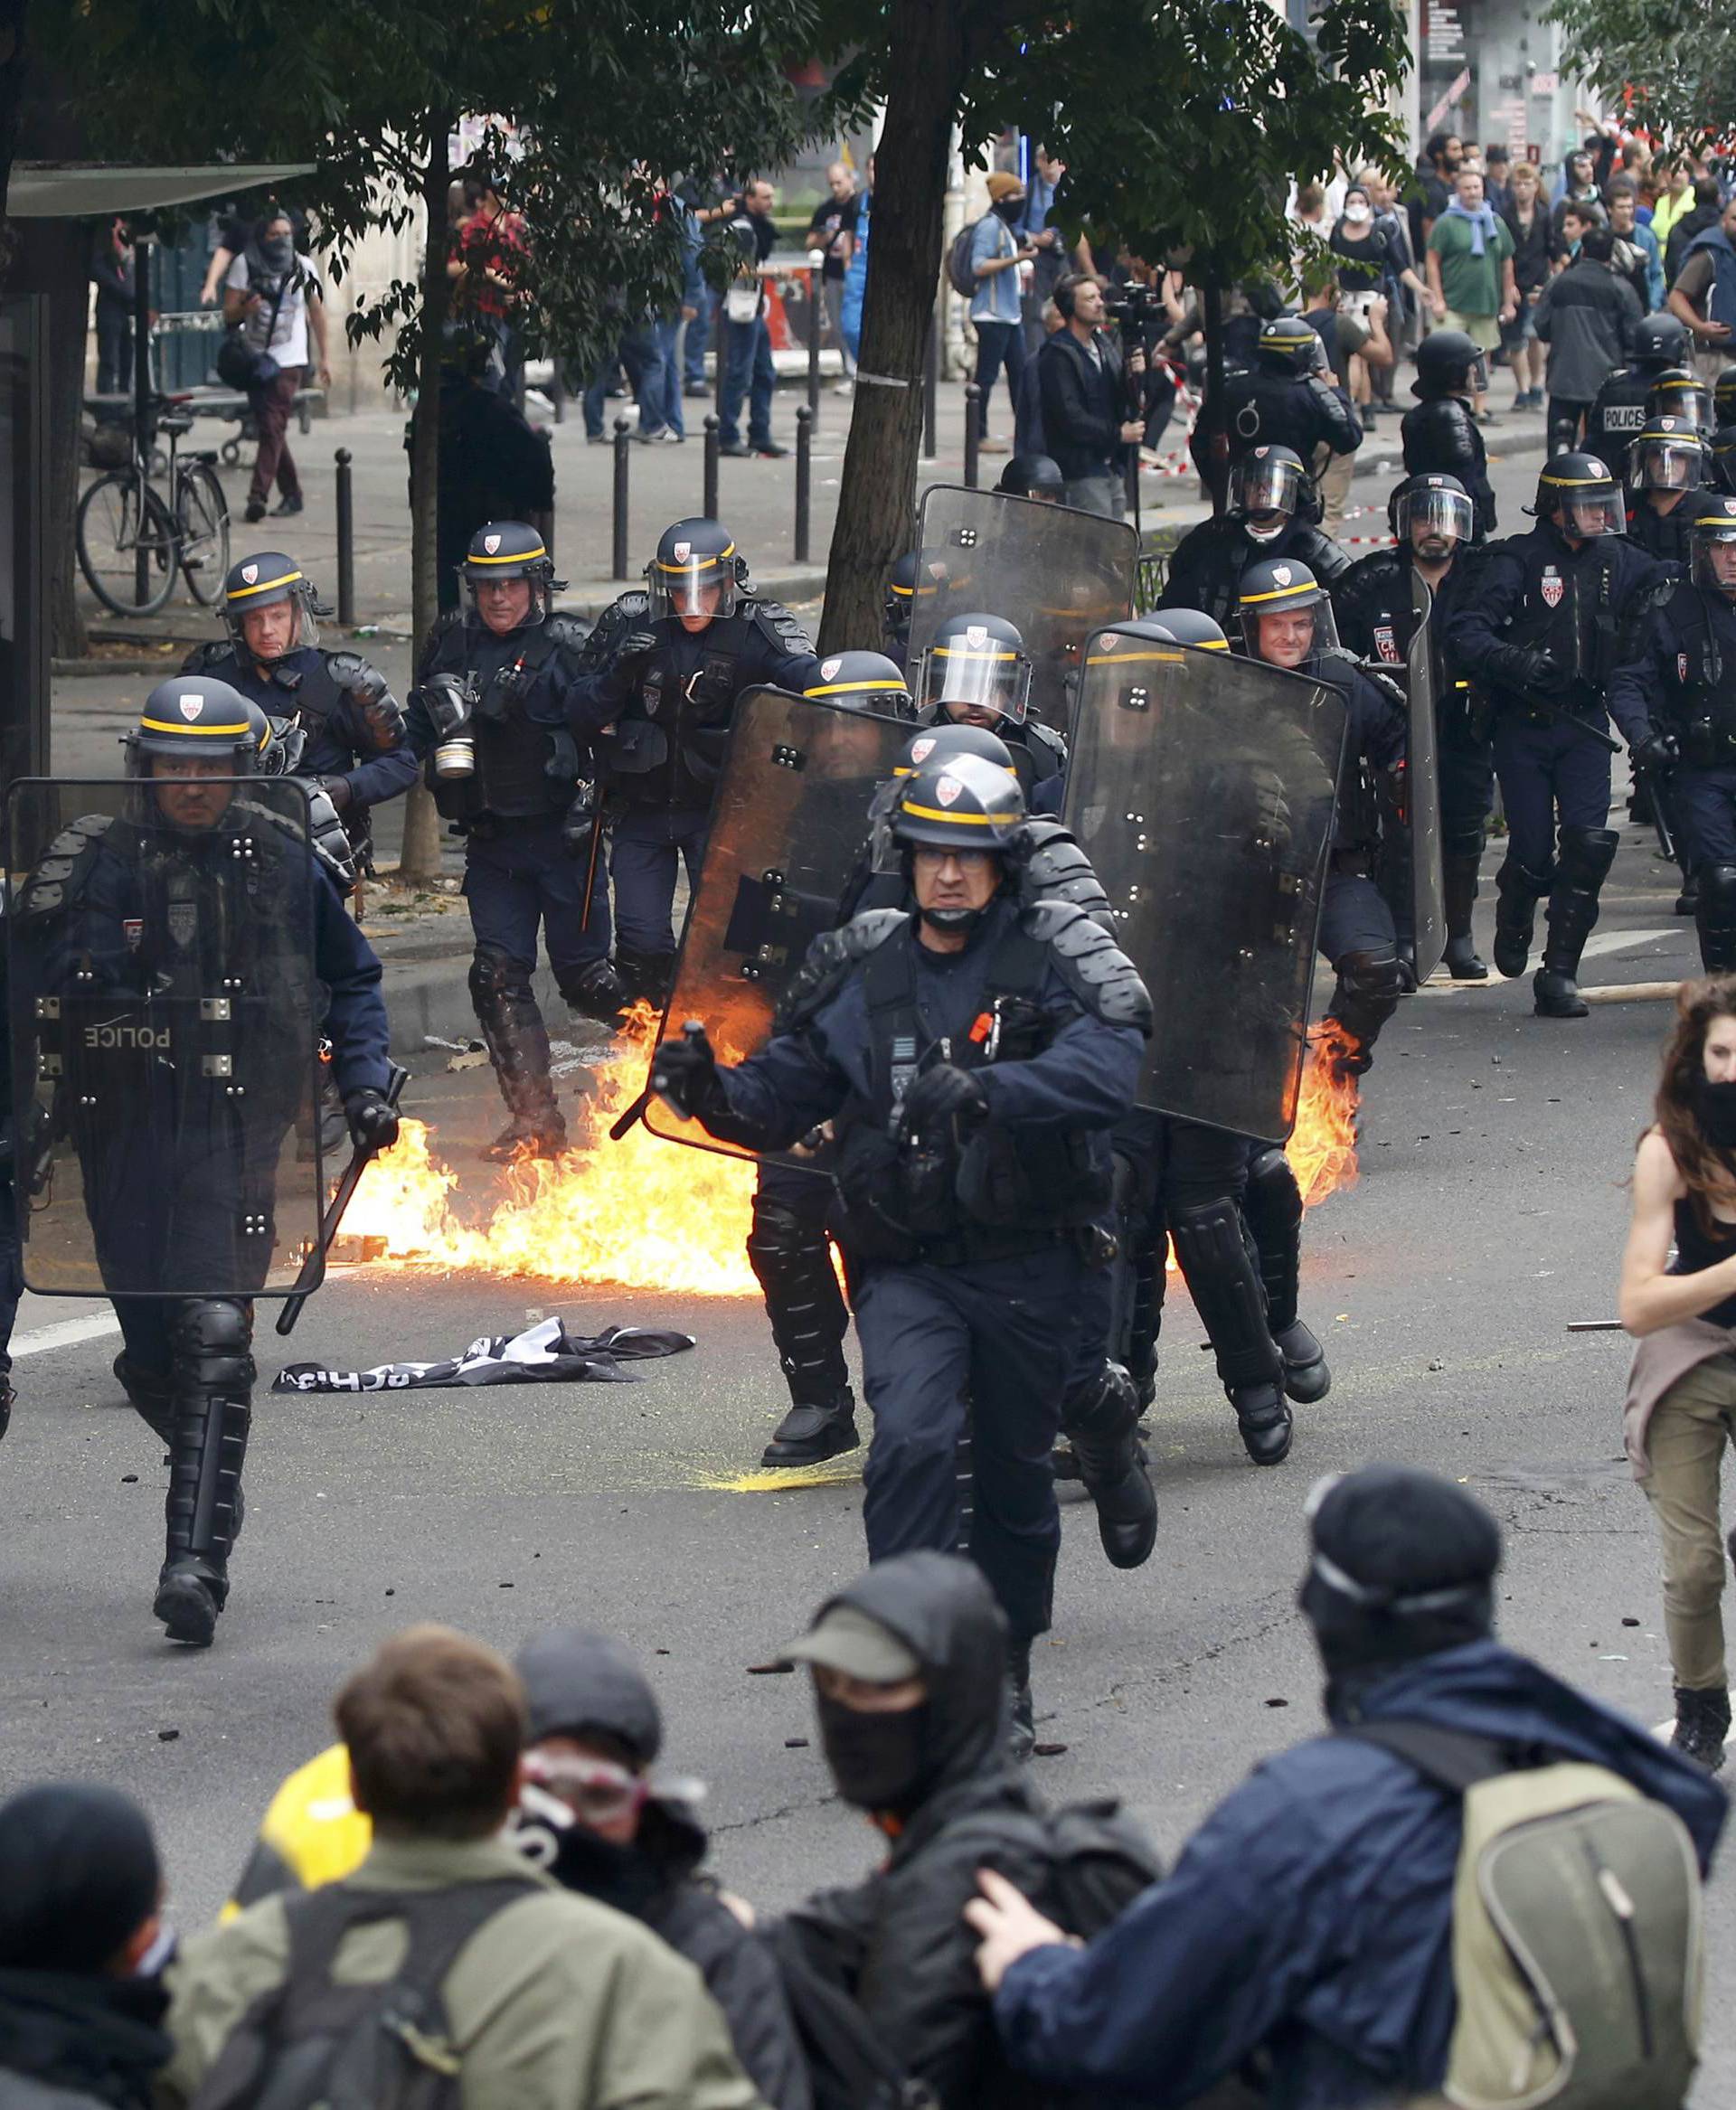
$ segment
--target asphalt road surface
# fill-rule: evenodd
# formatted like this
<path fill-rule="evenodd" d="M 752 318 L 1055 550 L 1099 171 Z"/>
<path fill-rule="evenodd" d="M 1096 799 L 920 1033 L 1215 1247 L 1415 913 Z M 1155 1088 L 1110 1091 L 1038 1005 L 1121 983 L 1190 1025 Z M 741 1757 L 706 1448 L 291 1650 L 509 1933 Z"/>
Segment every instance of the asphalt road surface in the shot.
<path fill-rule="evenodd" d="M 447 1620 L 508 1648 L 544 1624 L 590 1622 L 618 1632 L 647 1657 L 667 1716 L 669 1766 L 708 1780 L 718 1866 L 731 1887 L 772 1907 L 871 1862 L 873 1840 L 828 1794 L 802 1677 L 754 1673 L 863 1561 L 854 1459 L 797 1485 L 752 1470 L 783 1396 L 763 1315 L 754 1299 L 362 1267 L 334 1277 L 285 1345 L 264 1311 L 247 1523 L 216 1647 L 177 1655 L 148 1615 L 162 1530 L 162 1455 L 108 1374 L 117 1342 L 103 1305 L 29 1298 L 16 1336 L 20 1402 L 0 1458 L 2 1789 L 56 1774 L 108 1779 L 141 1796 L 161 1829 L 178 1923 L 201 1925 L 220 1902 L 276 1782 L 329 1739 L 328 1701 L 344 1674 L 386 1632 L 414 1620 Z M 1668 1006 L 1654 999 L 1599 1003 L 1584 1022 L 1534 1020 L 1527 981 L 1410 1000 L 1384 1036 L 1363 1097 L 1360 1183 L 1309 1214 L 1303 1309 L 1328 1345 L 1335 1382 L 1326 1402 L 1300 1411 L 1293 1458 L 1275 1473 L 1248 1464 L 1184 1293 L 1173 1295 L 1153 1428 L 1163 1522 L 1155 1559 L 1132 1576 L 1106 1566 L 1089 1508 L 1070 1490 L 1054 1629 L 1033 1666 L 1042 1736 L 1067 1748 L 1037 1766 L 1047 1794 L 1126 1795 L 1169 1853 L 1253 1761 L 1318 1729 L 1318 1672 L 1294 1598 L 1303 1560 L 1302 1502 L 1316 1475 L 1385 1457 L 1453 1474 L 1492 1506 L 1506 1531 L 1503 1638 L 1650 1723 L 1671 1707 L 1650 1518 L 1621 1458 L 1622 1336 L 1569 1333 L 1568 1322 L 1611 1314 L 1633 1144 L 1646 1119 Z M 644 1368 L 638 1383 L 285 1399 L 263 1388 L 288 1355 L 348 1367 L 439 1356 L 552 1311 L 587 1333 L 612 1322 L 670 1324 L 697 1336 L 693 1352 Z M 1583 980 L 1618 987 L 1694 972 L 1692 932 L 1646 836 L 1628 824 Z M 434 1050 L 408 1102 L 431 1122 L 471 1204 L 496 1176 L 467 1155 L 499 1118 L 487 1071 L 447 1072 Z M 1730 1859 L 1712 1884 L 1707 2059 L 1694 2099 L 1703 2108 L 1736 2098 L 1735 1873 Z M 1535 478 L 1534 458 L 1495 473 L 1508 526 Z"/>

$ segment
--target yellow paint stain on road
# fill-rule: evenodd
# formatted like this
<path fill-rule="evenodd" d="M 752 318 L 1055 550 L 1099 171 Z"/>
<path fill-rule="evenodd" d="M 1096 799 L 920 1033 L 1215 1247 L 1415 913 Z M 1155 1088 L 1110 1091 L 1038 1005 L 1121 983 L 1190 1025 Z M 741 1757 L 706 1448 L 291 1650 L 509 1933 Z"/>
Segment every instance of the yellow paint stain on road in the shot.
<path fill-rule="evenodd" d="M 847 1485 L 860 1480 L 860 1464 L 846 1457 L 806 1468 L 763 1469 L 736 1474 L 699 1474 L 690 1484 L 706 1491 L 754 1493 L 808 1487 Z"/>

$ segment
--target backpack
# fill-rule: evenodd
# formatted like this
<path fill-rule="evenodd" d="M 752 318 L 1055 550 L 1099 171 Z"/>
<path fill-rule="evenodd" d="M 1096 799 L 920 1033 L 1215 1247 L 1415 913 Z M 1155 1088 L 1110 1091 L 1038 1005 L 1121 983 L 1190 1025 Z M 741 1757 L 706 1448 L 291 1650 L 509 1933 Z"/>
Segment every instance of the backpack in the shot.
<path fill-rule="evenodd" d="M 948 1843 L 977 1837 L 985 1860 L 1014 1842 L 1047 1861 L 1048 1876 L 1033 1902 L 1067 1933 L 1089 1939 L 1114 1921 L 1132 1900 L 1162 1876 L 1162 1866 L 1144 1832 L 1114 1799 L 1101 1799 L 1041 1812 L 994 1810 L 946 1829 Z M 809 2070 L 816 2110 L 939 2110 L 939 2098 L 927 2082 L 908 2075 L 848 1992 L 811 1960 L 788 1921 L 770 1928 L 769 1937 Z"/>
<path fill-rule="evenodd" d="M 1461 2110 L 1680 2110 L 1696 2067 L 1703 1974 L 1702 1887 L 1692 1839 L 1677 1815 L 1609 1769 L 1410 1720 L 1363 1723 L 1344 1732 L 1393 1752 L 1437 1786 L 1463 1799 L 1464 1832 L 1454 1889 L 1452 1954 L 1458 2011 L 1440 2100 Z"/>
<path fill-rule="evenodd" d="M 508 1878 L 428 1891 L 378 1891 L 339 1881 L 283 1900 L 290 1950 L 284 1980 L 254 2002 L 224 2045 L 193 2099 L 193 2110 L 458 2110 L 461 2061 L 450 2041 L 440 1987 L 461 1950 L 495 1914 L 542 1887 L 533 1879 Z M 335 1952 L 353 1929 L 383 1919 L 401 1922 L 409 1934 L 406 1953 L 394 1976 L 379 1983 L 339 1984 L 331 1976 Z"/>
<path fill-rule="evenodd" d="M 950 286 L 960 297 L 967 300 L 974 297 L 978 289 L 973 259 L 973 250 L 976 234 L 986 215 L 964 225 L 954 238 L 947 255 L 946 274 Z"/>

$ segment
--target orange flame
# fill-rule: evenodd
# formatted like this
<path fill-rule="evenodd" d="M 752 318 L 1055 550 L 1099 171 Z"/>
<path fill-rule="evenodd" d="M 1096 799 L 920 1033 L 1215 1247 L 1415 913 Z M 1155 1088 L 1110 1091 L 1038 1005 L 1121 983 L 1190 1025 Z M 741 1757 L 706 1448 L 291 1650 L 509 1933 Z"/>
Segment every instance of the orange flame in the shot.
<path fill-rule="evenodd" d="M 436 1157 L 426 1125 L 406 1118 L 397 1145 L 368 1166 L 343 1222 L 343 1246 L 369 1262 L 581 1284 L 653 1287 L 695 1295 L 741 1296 L 759 1293 L 745 1251 L 756 1166 L 744 1159 L 669 1144 L 637 1124 L 618 1144 L 609 1140 L 609 1126 L 641 1089 L 657 1018 L 647 1005 L 637 1004 L 621 1038 L 596 1067 L 596 1090 L 574 1107 L 574 1140 L 558 1160 L 524 1159 L 490 1173 L 491 1204 L 483 1221 L 460 1211 L 458 1175 Z"/>
<path fill-rule="evenodd" d="M 1356 1155 L 1356 1124 L 1360 1089 L 1357 1074 L 1338 1067 L 1344 1058 L 1356 1052 L 1359 1045 L 1336 1019 L 1327 1017 L 1312 1031 L 1302 1077 L 1297 1118 L 1285 1152 L 1307 1209 L 1355 1184 L 1359 1175 Z"/>

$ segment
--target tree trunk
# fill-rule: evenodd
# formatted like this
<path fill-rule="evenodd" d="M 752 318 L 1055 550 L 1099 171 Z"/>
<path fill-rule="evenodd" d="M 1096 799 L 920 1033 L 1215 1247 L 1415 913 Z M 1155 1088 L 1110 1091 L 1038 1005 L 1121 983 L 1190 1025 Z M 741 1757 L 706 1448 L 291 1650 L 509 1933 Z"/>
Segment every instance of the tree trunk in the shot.
<path fill-rule="evenodd" d="M 46 587 L 52 654 L 60 658 L 81 658 L 87 648 L 84 621 L 77 598 L 74 517 L 80 492 L 82 412 L 91 227 L 87 221 L 52 218 L 13 221 L 16 250 L 9 281 L 12 293 L 41 295 L 47 302 L 48 361 L 43 386 L 47 423 L 46 473 L 49 518 L 38 527 L 47 571 Z"/>
<path fill-rule="evenodd" d="M 893 0 L 891 24 L 893 84 L 878 146 L 858 378 L 840 487 L 841 503 L 830 550 L 820 649 L 829 653 L 878 640 L 887 573 L 912 541 L 914 492 L 922 420 L 922 376 L 940 268 L 947 168 L 957 103 L 965 75 L 967 45 L 963 0 Z"/>
<path fill-rule="evenodd" d="M 412 624 L 419 656 L 438 615 L 438 511 L 440 376 L 444 325 L 448 310 L 448 140 L 451 120 L 446 112 L 429 113 L 422 190 L 427 221 L 417 405 L 412 425 L 411 500 Z M 430 881 L 440 870 L 440 826 L 430 792 L 420 783 L 408 793 L 400 876 L 418 882 Z"/>

